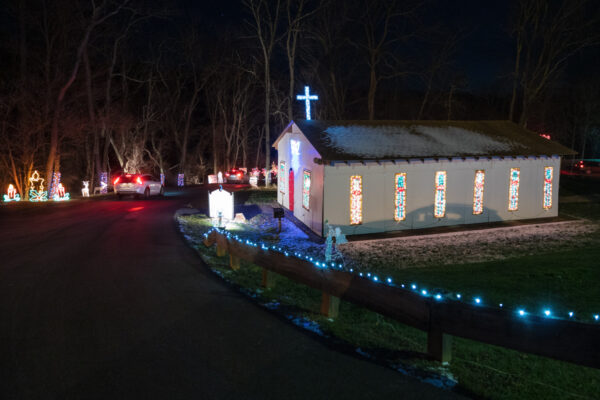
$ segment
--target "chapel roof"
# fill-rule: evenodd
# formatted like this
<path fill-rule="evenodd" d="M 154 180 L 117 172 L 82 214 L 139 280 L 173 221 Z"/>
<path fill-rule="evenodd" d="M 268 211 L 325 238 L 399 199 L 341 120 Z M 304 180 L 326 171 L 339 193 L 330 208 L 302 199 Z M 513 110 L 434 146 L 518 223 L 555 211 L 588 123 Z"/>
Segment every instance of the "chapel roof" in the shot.
<path fill-rule="evenodd" d="M 555 141 L 542 138 L 537 134 L 509 121 L 396 121 L 390 120 L 368 121 L 343 121 L 299 120 L 294 122 L 325 161 L 380 160 L 416 158 L 506 156 L 570 155 L 577 153 Z"/>

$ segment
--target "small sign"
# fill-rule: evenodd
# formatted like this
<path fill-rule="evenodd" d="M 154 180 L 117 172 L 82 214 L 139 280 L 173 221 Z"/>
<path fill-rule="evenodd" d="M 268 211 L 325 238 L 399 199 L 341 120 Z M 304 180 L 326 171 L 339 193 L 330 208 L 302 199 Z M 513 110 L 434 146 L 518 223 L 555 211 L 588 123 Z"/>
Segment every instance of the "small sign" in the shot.
<path fill-rule="evenodd" d="M 216 174 L 210 174 L 212 175 L 208 175 L 208 184 L 216 184 L 218 183 L 218 179 Z"/>
<path fill-rule="evenodd" d="M 234 209 L 233 194 L 226 191 L 221 188 L 209 193 L 209 216 L 212 218 L 219 218 L 224 219 L 233 220 L 234 216 Z"/>
<path fill-rule="evenodd" d="M 284 209 L 280 207 L 274 207 L 273 210 L 273 214 L 274 218 L 284 218 Z"/>

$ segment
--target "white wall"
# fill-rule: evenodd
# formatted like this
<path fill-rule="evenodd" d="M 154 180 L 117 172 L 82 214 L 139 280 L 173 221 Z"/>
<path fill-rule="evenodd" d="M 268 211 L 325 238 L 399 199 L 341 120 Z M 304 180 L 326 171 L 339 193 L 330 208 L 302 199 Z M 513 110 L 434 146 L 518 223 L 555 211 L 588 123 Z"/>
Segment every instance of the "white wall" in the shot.
<path fill-rule="evenodd" d="M 286 132 L 277 144 L 278 156 L 278 169 L 281 161 L 285 161 L 286 165 L 285 188 L 285 194 L 282 194 L 279 186 L 277 198 L 278 203 L 289 209 L 289 169 L 292 168 L 294 172 L 294 216 L 300 220 L 313 231 L 319 235 L 322 235 L 323 223 L 323 181 L 324 167 L 314 162 L 314 158 L 322 158 L 302 133 L 298 129 L 296 125 L 292 125 L 291 132 Z M 309 208 L 307 211 L 302 205 L 302 186 L 303 172 L 305 169 L 311 171 L 311 177 L 310 200 Z M 300 141 L 299 156 L 294 156 L 291 151 L 291 140 Z"/>
<path fill-rule="evenodd" d="M 506 220 L 551 217 L 558 215 L 558 194 L 560 170 L 560 157 L 534 157 L 479 159 L 425 160 L 373 163 L 352 163 L 348 165 L 341 163 L 325 167 L 324 220 L 341 227 L 346 234 L 358 234 L 396 230 L 425 228 L 448 225 L 489 222 Z M 350 196 L 349 189 L 351 175 L 361 175 L 363 184 L 363 223 L 359 225 L 349 225 Z M 394 175 L 400 172 L 407 172 L 406 220 L 398 222 L 394 221 L 394 200 L 395 196 Z M 444 218 L 433 218 L 433 205 L 435 193 L 434 184 L 435 173 L 442 170 L 447 171 L 446 212 Z M 477 169 L 485 169 L 484 212 L 479 215 L 472 215 L 474 176 Z M 510 168 L 520 168 L 519 207 L 517 211 L 508 211 L 509 176 Z M 554 168 L 552 209 L 543 210 L 543 172 L 546 165 Z"/>

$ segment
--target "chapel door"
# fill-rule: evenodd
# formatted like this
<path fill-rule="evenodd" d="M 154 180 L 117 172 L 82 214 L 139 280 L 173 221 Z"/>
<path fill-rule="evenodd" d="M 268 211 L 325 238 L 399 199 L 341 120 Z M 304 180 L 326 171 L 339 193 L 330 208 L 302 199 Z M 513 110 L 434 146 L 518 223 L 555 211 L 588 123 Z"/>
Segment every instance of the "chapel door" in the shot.
<path fill-rule="evenodd" d="M 294 173 L 292 168 L 290 168 L 289 173 L 288 185 L 289 201 L 289 210 L 293 212 L 294 208 Z"/>

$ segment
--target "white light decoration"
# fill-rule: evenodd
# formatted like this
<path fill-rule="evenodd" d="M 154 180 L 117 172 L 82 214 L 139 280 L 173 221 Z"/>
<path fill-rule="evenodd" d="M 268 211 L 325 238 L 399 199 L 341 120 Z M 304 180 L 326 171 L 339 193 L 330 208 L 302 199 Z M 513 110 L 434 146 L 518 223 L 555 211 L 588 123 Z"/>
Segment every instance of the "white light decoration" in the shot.
<path fill-rule="evenodd" d="M 295 156 L 299 156 L 300 154 L 300 141 L 292 139 L 290 142 L 290 146 L 292 155 Z"/>
<path fill-rule="evenodd" d="M 256 176 L 251 176 L 249 179 L 249 184 L 253 187 L 258 187 L 258 177 Z"/>
<path fill-rule="evenodd" d="M 447 176 L 446 171 L 437 171 L 435 175 L 435 192 L 434 215 L 435 218 L 442 218 L 445 216 L 446 204 L 446 185 L 447 187 L 446 178 Z"/>
<path fill-rule="evenodd" d="M 473 204 L 473 214 L 478 215 L 483 213 L 484 184 L 485 184 L 485 170 L 477 170 L 475 173 L 474 185 Z"/>
<path fill-rule="evenodd" d="M 223 174 L 220 170 L 217 175 L 217 183 L 220 184 L 224 183 L 223 176 Z"/>
<path fill-rule="evenodd" d="M 15 187 L 11 184 L 10 183 L 7 189 L 7 194 L 3 195 L 4 201 L 5 202 L 11 202 L 15 201 L 16 202 L 21 200 L 20 196 Z"/>
<path fill-rule="evenodd" d="M 81 189 L 82 195 L 82 197 L 89 197 L 89 181 L 82 181 L 83 186 L 85 186 Z"/>
<path fill-rule="evenodd" d="M 106 172 L 102 172 L 100 175 L 100 193 L 102 194 L 106 194 L 108 191 L 108 173 Z"/>
<path fill-rule="evenodd" d="M 224 220 L 233 220 L 234 216 L 234 207 L 233 194 L 223 190 L 221 186 L 220 188 L 214 191 L 209 193 L 209 214 L 210 218 L 215 219 Z"/>
<path fill-rule="evenodd" d="M 309 86 L 305 86 L 304 91 L 304 95 L 297 95 L 297 100 L 305 100 L 306 120 L 311 120 L 311 110 L 310 101 L 317 100 L 318 100 L 318 96 L 316 95 L 311 95 L 310 92 Z"/>

